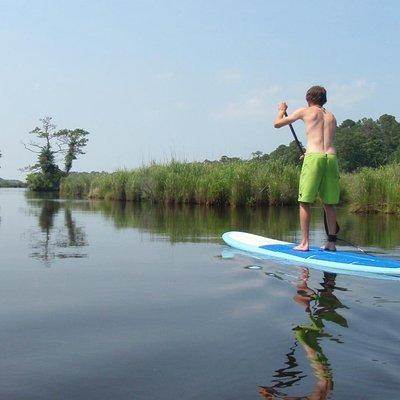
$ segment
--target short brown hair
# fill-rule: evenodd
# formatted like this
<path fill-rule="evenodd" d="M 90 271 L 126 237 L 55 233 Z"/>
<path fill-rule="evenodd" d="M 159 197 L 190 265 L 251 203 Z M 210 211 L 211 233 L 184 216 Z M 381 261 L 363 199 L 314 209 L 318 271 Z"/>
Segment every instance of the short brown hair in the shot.
<path fill-rule="evenodd" d="M 308 103 L 311 103 L 316 105 L 323 106 L 327 101 L 327 97 L 326 90 L 324 87 L 320 86 L 313 86 L 307 91 L 306 95 L 306 99 Z"/>

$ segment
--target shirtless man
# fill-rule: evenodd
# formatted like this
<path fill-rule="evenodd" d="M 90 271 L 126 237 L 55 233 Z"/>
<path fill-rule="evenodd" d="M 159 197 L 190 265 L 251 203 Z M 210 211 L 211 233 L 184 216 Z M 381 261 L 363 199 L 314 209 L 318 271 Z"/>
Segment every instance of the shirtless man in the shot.
<path fill-rule="evenodd" d="M 301 251 L 309 251 L 310 205 L 319 195 L 322 200 L 326 214 L 329 233 L 327 242 L 321 249 L 336 251 L 336 211 L 334 205 L 338 204 L 340 192 L 339 185 L 339 173 L 336 152 L 333 142 L 336 130 L 336 120 L 333 114 L 327 111 L 323 106 L 327 101 L 325 88 L 319 86 L 313 86 L 307 91 L 306 98 L 308 107 L 298 109 L 286 117 L 287 104 L 283 102 L 279 104 L 278 114 L 274 123 L 276 129 L 292 123 L 300 119 L 304 121 L 307 133 L 307 145 L 301 173 L 299 186 L 300 220 L 302 235 L 302 242 L 293 249 Z"/>

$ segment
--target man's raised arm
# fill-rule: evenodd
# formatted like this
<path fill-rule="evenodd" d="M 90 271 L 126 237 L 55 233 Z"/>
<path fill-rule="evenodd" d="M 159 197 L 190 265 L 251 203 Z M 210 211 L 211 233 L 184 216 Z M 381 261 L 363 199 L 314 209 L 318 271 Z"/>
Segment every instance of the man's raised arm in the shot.
<path fill-rule="evenodd" d="M 286 117 L 285 114 L 286 111 L 288 106 L 285 102 L 283 102 L 279 104 L 278 109 L 278 114 L 274 122 L 274 127 L 276 128 L 280 128 L 284 126 L 292 123 L 296 121 L 297 120 L 302 119 L 304 115 L 305 108 L 301 108 L 295 111 L 290 115 Z"/>

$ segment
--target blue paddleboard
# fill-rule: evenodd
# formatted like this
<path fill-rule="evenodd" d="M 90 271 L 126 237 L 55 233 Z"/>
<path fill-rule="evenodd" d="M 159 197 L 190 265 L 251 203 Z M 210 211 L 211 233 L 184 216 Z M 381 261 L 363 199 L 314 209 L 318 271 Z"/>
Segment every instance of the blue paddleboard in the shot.
<path fill-rule="evenodd" d="M 234 248 L 262 256 L 277 258 L 305 265 L 314 266 L 323 269 L 354 272 L 366 272 L 376 274 L 381 274 L 400 275 L 400 261 L 392 259 L 370 255 L 359 252 L 348 252 L 340 251 L 332 252 L 322 250 L 316 247 L 311 247 L 308 252 L 304 252 L 293 250 L 295 244 L 272 239 L 243 232 L 237 232 L 233 231 L 224 233 L 221 238 L 229 245 Z"/>

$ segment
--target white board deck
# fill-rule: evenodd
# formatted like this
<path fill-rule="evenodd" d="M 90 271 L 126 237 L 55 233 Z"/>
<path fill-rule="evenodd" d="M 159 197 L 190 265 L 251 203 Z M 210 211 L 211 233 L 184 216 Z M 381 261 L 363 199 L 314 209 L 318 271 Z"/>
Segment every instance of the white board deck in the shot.
<path fill-rule="evenodd" d="M 278 258 L 303 265 L 315 266 L 322 270 L 325 266 L 329 271 L 336 270 L 362 272 L 381 274 L 400 275 L 400 261 L 388 258 L 375 256 L 358 252 L 337 251 L 335 252 L 326 251 L 313 247 L 307 252 L 293 250 L 295 244 L 243 232 L 232 231 L 224 233 L 222 237 L 225 242 L 232 247 L 241 250 L 266 257 Z"/>

